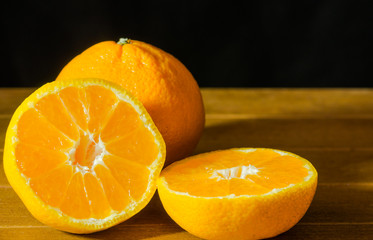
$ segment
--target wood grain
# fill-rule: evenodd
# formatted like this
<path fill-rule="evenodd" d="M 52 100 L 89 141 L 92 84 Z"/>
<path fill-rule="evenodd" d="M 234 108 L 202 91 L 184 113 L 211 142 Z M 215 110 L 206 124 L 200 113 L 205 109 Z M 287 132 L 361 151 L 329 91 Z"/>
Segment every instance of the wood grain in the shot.
<path fill-rule="evenodd" d="M 360 148 L 373 150 L 373 118 L 371 119 L 207 119 L 205 128 L 200 142 L 196 150 L 197 153 L 219 149 L 223 149 L 235 147 L 264 147 L 285 149 L 306 148 L 320 148 L 353 149 Z M 6 129 L 10 120 L 0 118 L 0 146 L 4 146 Z"/>
<path fill-rule="evenodd" d="M 33 88 L 0 88 L 0 117 L 4 117 L 10 118 L 11 115 L 15 110 L 23 101 L 26 97 L 30 95 L 35 89 Z"/>
<path fill-rule="evenodd" d="M 75 235 L 62 232 L 52 229 L 44 227 L 40 228 L 8 228 L 0 230 L 0 239 L 17 239 L 38 240 L 61 239 L 69 239 L 73 240 L 84 239 L 95 239 L 104 240 L 108 239 L 113 240 L 138 240 L 142 239 L 153 240 L 195 240 L 199 238 L 187 233 L 178 227 L 176 226 L 168 226 L 156 227 L 153 225 L 144 225 L 135 227 L 124 227 L 120 228 L 114 227 L 112 229 L 98 233 L 87 235 Z M 363 224 L 353 225 L 349 224 L 333 225 L 324 225 L 320 224 L 312 225 L 299 225 L 301 224 L 295 226 L 287 232 L 272 239 L 281 240 L 287 240 L 291 239 L 304 240 L 338 240 L 342 239 L 347 240 L 371 240 L 373 237 L 373 230 L 371 224 Z"/>
<path fill-rule="evenodd" d="M 285 149 L 304 148 L 332 148 L 341 149 L 372 148 L 373 134 L 368 134 L 373 132 L 373 119 L 290 119 L 265 119 L 208 119 L 206 125 L 200 144 L 197 149 L 198 152 L 236 147 L 264 147 Z"/>
<path fill-rule="evenodd" d="M 205 88 L 201 90 L 207 116 L 210 114 L 232 116 L 236 115 L 257 116 L 279 115 L 282 116 L 303 115 L 302 114 L 311 116 L 326 115 L 332 116 L 343 115 L 373 115 L 373 89 L 290 89 L 252 88 L 245 89 L 239 88 Z M 0 114 L 11 114 L 21 102 L 35 90 L 35 88 L 0 88 Z"/>
<path fill-rule="evenodd" d="M 252 116 L 256 117 L 261 116 L 285 116 L 289 117 L 299 115 L 303 115 L 322 118 L 326 116 L 367 115 L 373 115 L 373 89 L 278 89 L 237 89 L 233 88 L 229 89 L 224 88 L 222 89 L 211 88 L 202 90 L 203 98 L 207 115 L 211 114 L 228 116 L 241 115 Z"/>
<path fill-rule="evenodd" d="M 362 227 L 373 230 L 373 207 L 371 203 L 373 195 L 373 184 L 353 184 L 355 185 L 343 184 L 325 185 L 321 184 L 318 188 L 313 202 L 307 213 L 294 229 L 282 235 L 291 239 L 295 236 L 299 237 L 303 231 L 308 232 L 310 239 L 313 239 L 311 233 L 310 229 L 322 229 L 329 234 L 325 236 L 330 238 L 316 238 L 319 239 L 329 239 L 333 236 L 333 232 L 328 232 L 327 227 L 346 228 L 357 229 Z M 96 238 L 107 237 L 110 239 L 116 239 L 115 236 L 122 234 L 126 236 L 126 239 L 135 239 L 140 230 L 143 237 L 149 238 L 161 235 L 164 240 L 163 235 L 177 237 L 183 237 L 180 239 L 195 239 L 189 236 L 170 219 L 163 209 L 157 193 L 145 209 L 135 216 L 127 221 L 101 233 L 86 235 L 87 238 Z M 33 218 L 29 213 L 11 188 L 0 188 L 0 212 L 2 217 L 0 220 L 0 232 L 7 231 L 14 234 L 17 230 L 22 229 L 31 234 L 32 232 L 39 231 L 54 237 L 63 236 L 73 239 L 78 236 L 60 232 L 47 227 Z"/>
<path fill-rule="evenodd" d="M 373 184 L 320 184 L 317 189 L 314 199 L 307 213 L 300 222 L 303 224 L 314 224 L 318 223 L 329 224 L 338 223 L 336 224 L 347 223 L 357 224 L 361 223 L 373 225 L 373 206 L 371 203 L 373 196 Z M 0 214 L 5 217 L 0 219 L 0 227 L 13 226 L 43 226 L 30 215 L 19 198 L 11 188 L 0 188 Z M 121 225 L 127 225 L 156 224 L 166 225 L 169 224 L 174 224 L 163 209 L 157 193 L 148 206 L 137 215 Z M 5 207 L 11 205 L 12 208 Z"/>
<path fill-rule="evenodd" d="M 206 113 L 206 126 L 200 142 L 195 150 L 195 154 L 208 151 L 236 147 L 263 147 L 276 148 L 296 153 L 312 162 L 319 174 L 319 184 L 313 203 L 303 218 L 294 228 L 274 239 L 373 239 L 373 93 L 373 89 L 202 89 Z M 103 232 L 85 235 L 75 235 L 62 232 L 44 225 L 33 218 L 8 183 L 1 165 L 0 170 L 0 239 L 176 239 L 199 239 L 186 232 L 174 223 L 165 212 L 157 195 L 152 200 L 146 208 L 129 220 Z M 0 89 L 0 155 L 2 155 L 6 129 L 12 114 L 18 106 L 34 89 L 15 89 Z"/>

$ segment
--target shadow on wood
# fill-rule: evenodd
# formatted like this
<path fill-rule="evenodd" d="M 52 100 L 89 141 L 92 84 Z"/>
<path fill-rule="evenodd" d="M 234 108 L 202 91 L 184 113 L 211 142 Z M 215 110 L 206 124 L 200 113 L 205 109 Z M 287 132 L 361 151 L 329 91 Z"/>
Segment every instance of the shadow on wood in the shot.
<path fill-rule="evenodd" d="M 185 234 L 185 231 L 181 228 L 168 216 L 163 207 L 159 198 L 158 193 L 156 193 L 148 205 L 136 215 L 124 222 L 118 225 L 106 230 L 99 232 L 85 235 L 81 235 L 85 238 L 90 239 L 131 239 L 135 240 L 140 239 L 150 239 L 155 238 L 160 236 L 165 237 L 165 235 L 169 236 L 171 240 L 180 233 Z"/>
<path fill-rule="evenodd" d="M 319 149 L 333 148 L 337 149 L 344 148 L 372 148 L 373 134 L 366 134 L 373 131 L 372 119 L 330 118 L 326 119 L 292 118 L 253 118 L 251 119 L 207 119 L 204 131 L 195 153 L 199 153 L 222 149 L 241 147 L 249 147 L 278 148 L 283 150 L 292 149 L 300 149 L 321 148 Z"/>

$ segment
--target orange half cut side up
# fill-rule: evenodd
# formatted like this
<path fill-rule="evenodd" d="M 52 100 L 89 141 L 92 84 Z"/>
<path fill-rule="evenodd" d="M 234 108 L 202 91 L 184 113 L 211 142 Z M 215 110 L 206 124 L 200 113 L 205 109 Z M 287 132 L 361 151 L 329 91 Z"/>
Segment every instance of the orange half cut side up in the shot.
<path fill-rule="evenodd" d="M 267 149 L 242 148 L 217 151 L 197 155 L 174 163 L 163 170 L 158 180 L 158 192 L 164 208 L 175 222 L 189 232 L 204 239 L 259 239 L 273 237 L 288 230 L 300 220 L 310 205 L 316 190 L 317 180 L 317 172 L 310 162 L 294 154 L 279 150 Z"/>

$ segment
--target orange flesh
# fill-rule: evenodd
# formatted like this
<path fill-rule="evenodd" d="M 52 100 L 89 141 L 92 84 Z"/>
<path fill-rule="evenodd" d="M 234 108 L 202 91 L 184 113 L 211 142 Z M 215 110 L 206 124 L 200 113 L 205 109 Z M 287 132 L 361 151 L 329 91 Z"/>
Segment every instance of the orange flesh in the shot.
<path fill-rule="evenodd" d="M 79 219 L 92 218 L 106 218 L 113 210 L 122 211 L 132 202 L 140 199 L 148 187 L 148 178 L 150 174 L 148 167 L 156 158 L 158 154 L 158 150 L 151 132 L 141 124 L 140 116 L 129 103 L 117 98 L 114 93 L 102 87 L 96 86 L 90 86 L 82 88 L 70 87 L 66 88 L 57 93 L 46 95 L 22 115 L 17 126 L 17 133 L 18 141 L 15 147 L 16 162 L 19 170 L 28 181 L 31 188 L 41 200 L 53 207 L 59 208 L 63 213 Z"/>
<path fill-rule="evenodd" d="M 175 191 L 187 193 L 194 196 L 213 197 L 227 196 L 233 194 L 236 196 L 245 195 L 258 195 L 267 193 L 276 188 L 283 188 L 292 184 L 301 183 L 308 174 L 308 170 L 304 167 L 304 163 L 295 157 L 287 155 L 282 155 L 271 150 L 259 149 L 249 153 L 228 150 L 205 154 L 186 160 L 173 166 L 171 171 L 164 175 L 170 189 Z"/>

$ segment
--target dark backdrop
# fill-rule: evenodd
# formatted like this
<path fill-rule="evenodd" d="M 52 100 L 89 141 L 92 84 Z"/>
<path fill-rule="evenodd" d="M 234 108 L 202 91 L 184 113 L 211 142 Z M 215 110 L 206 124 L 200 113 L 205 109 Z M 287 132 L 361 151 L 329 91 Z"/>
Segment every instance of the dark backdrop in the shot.
<path fill-rule="evenodd" d="M 84 1 L 11 1 L 1 6 L 2 41 L 1 54 L 3 61 L 0 87 L 31 86 L 39 86 L 54 79 L 65 64 L 78 54 L 95 43 L 106 40 L 117 40 L 122 36 L 151 43 L 174 55 L 184 63 L 202 87 L 373 87 L 372 60 L 373 27 L 372 22 L 373 10 L 371 1 L 340 1 L 336 0 L 316 1 L 230 1 L 205 1 L 201 0 L 177 1 L 144 1 L 136 0 L 116 1 L 92 0 Z"/>

